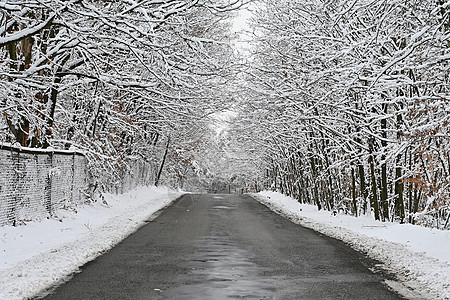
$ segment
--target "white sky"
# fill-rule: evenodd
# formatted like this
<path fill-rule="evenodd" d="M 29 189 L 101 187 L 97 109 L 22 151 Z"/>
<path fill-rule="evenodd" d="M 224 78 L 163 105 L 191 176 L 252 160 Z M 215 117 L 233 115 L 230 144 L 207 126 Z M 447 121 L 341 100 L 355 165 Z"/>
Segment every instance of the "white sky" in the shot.
<path fill-rule="evenodd" d="M 246 32 L 250 30 L 249 25 L 249 20 L 252 15 L 252 13 L 247 6 L 240 9 L 237 13 L 232 26 L 231 34 L 236 34 L 236 40 L 232 41 L 236 48 L 243 56 L 247 56 L 249 54 L 248 49 L 248 44 L 249 36 Z M 215 122 L 211 125 L 214 129 L 218 137 L 229 128 L 228 123 L 232 118 L 236 116 L 236 112 L 232 109 L 218 112 L 213 115 Z"/>
<path fill-rule="evenodd" d="M 248 7 L 244 7 L 239 10 L 235 19 L 233 23 L 232 32 L 233 34 L 237 34 L 237 38 L 234 42 L 238 50 L 243 51 L 241 52 L 246 52 L 245 48 L 248 48 L 248 38 L 249 40 L 248 31 L 250 30 L 249 25 L 249 19 L 251 18 L 252 14 Z"/>
<path fill-rule="evenodd" d="M 239 32 L 243 30 L 247 30 L 248 29 L 248 25 L 247 22 L 250 18 L 252 14 L 250 10 L 246 8 L 241 8 L 238 12 L 238 13 L 233 23 L 233 32 Z"/>

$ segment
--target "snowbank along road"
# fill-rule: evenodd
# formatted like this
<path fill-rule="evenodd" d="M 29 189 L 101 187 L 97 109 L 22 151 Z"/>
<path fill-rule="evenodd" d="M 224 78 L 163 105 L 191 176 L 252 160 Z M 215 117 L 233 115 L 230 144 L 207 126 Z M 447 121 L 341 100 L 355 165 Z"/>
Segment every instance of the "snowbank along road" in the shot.
<path fill-rule="evenodd" d="M 365 257 L 339 241 L 322 235 L 312 230 L 294 224 L 278 215 L 248 196 L 230 195 L 185 195 L 158 217 L 144 226 L 109 252 L 84 266 L 81 271 L 65 284 L 50 292 L 44 299 L 228 299 L 232 298 L 275 299 L 403 299 L 400 295 L 389 289 L 383 282 L 391 276 L 380 272 L 374 273 L 376 262 Z"/>

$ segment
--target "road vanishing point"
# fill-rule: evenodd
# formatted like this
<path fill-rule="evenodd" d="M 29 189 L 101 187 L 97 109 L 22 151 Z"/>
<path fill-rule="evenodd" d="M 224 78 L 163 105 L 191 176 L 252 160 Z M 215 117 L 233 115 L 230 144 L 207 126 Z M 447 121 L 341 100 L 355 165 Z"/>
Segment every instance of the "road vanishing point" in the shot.
<path fill-rule="evenodd" d="M 198 195 L 188 194 L 180 198 L 158 216 L 108 252 L 82 267 L 80 271 L 64 284 L 51 291 L 44 299 L 238 299 L 384 299 L 404 299 L 389 288 L 383 283 L 389 275 L 375 271 L 377 262 L 367 258 L 344 243 L 293 223 L 273 212 L 247 195 Z"/>

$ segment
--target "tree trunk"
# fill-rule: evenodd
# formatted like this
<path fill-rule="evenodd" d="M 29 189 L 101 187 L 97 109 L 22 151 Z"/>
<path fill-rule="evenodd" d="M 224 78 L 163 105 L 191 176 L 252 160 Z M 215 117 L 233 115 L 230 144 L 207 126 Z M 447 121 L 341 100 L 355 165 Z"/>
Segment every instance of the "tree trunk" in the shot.
<path fill-rule="evenodd" d="M 405 214 L 404 207 L 403 192 L 404 194 L 404 184 L 402 178 L 402 169 L 400 165 L 402 155 L 398 154 L 396 158 L 395 191 L 395 215 L 400 218 L 400 223 L 404 223 Z M 402 136 L 401 127 L 403 121 L 401 114 L 397 114 L 397 138 L 400 143 Z"/>
<path fill-rule="evenodd" d="M 16 43 L 14 42 L 12 42 L 7 45 L 10 59 L 10 68 L 16 70 L 18 69 L 17 60 L 17 50 Z M 10 80 L 12 80 L 11 77 Z"/>
<path fill-rule="evenodd" d="M 160 179 L 164 166 L 168 152 L 170 141 L 170 136 L 167 141 L 166 148 L 165 146 L 165 151 L 162 159 L 160 167 L 155 180 L 155 186 L 158 186 L 159 184 Z"/>
<path fill-rule="evenodd" d="M 404 187 L 402 179 L 401 180 L 402 174 L 402 170 L 400 166 L 397 166 L 396 169 L 395 193 L 396 194 L 395 201 L 395 215 L 397 215 L 400 219 L 400 223 L 404 223 L 405 214 L 404 209 L 403 195 Z M 398 164 L 401 158 L 401 155 L 397 155 L 397 162 Z"/>
<path fill-rule="evenodd" d="M 358 215 L 357 208 L 356 191 L 356 186 L 355 171 L 353 167 L 352 167 L 351 171 L 352 181 L 352 189 L 353 207 L 353 211 L 355 216 L 357 217 Z"/>
<path fill-rule="evenodd" d="M 387 135 L 387 121 L 385 117 L 381 121 L 381 134 L 383 138 L 381 142 L 382 146 L 382 154 L 381 158 L 382 162 L 381 169 L 381 197 L 380 201 L 382 206 L 382 220 L 385 221 L 389 220 L 389 211 L 388 194 L 387 171 L 386 158 L 386 154 L 387 141 L 386 143 Z M 384 114 L 387 115 L 387 111 L 388 107 L 384 102 L 382 105 Z"/>
<path fill-rule="evenodd" d="M 375 220 L 380 220 L 379 207 L 378 202 L 377 189 L 376 178 L 374 161 L 373 154 L 373 139 L 372 137 L 369 141 L 369 152 L 370 150 L 369 162 L 371 174 L 372 195 L 371 201 L 371 205 L 374 209 Z"/>
<path fill-rule="evenodd" d="M 321 204 L 319 198 L 319 192 L 318 194 L 317 180 L 316 171 L 315 160 L 313 156 L 310 158 L 310 162 L 312 171 L 312 177 L 314 189 L 314 200 L 318 208 L 318 210 L 321 210 Z"/>
<path fill-rule="evenodd" d="M 360 179 L 360 194 L 362 198 L 363 202 L 363 214 L 365 214 L 367 210 L 367 197 L 368 199 L 366 186 L 365 179 L 365 174 L 364 167 L 360 162 L 358 165 L 358 171 Z"/>

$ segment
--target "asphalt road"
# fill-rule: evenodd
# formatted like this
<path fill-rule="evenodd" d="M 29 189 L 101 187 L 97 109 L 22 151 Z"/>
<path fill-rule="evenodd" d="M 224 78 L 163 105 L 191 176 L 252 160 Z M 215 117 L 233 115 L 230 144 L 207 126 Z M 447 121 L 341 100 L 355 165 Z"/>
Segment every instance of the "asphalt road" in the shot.
<path fill-rule="evenodd" d="M 403 299 L 389 289 L 382 283 L 386 275 L 370 272 L 376 262 L 366 258 L 343 243 L 292 223 L 274 213 L 248 196 L 230 195 L 186 195 L 177 201 L 157 218 L 150 222 L 109 252 L 84 266 L 81 273 L 77 274 L 69 281 L 52 292 L 46 299 L 255 299 Z"/>

